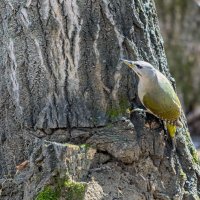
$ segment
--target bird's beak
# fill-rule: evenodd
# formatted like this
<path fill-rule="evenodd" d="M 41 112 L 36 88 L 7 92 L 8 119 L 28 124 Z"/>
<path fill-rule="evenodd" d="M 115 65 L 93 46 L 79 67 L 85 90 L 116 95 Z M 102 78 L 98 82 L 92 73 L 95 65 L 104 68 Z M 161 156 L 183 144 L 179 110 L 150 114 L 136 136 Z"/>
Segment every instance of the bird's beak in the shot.
<path fill-rule="evenodd" d="M 133 61 L 131 61 L 124 59 L 120 59 L 121 63 L 122 62 L 132 69 L 136 66 L 135 65 Z"/>

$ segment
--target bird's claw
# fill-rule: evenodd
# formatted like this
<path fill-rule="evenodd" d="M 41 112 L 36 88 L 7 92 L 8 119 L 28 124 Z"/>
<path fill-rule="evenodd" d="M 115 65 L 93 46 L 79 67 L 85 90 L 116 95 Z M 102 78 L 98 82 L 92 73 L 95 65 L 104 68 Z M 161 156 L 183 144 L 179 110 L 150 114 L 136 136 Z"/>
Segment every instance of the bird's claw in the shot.
<path fill-rule="evenodd" d="M 138 108 L 132 109 L 128 108 L 126 111 L 126 113 L 131 114 L 135 112 L 139 112 L 141 115 L 145 117 L 146 115 L 146 110 Z"/>

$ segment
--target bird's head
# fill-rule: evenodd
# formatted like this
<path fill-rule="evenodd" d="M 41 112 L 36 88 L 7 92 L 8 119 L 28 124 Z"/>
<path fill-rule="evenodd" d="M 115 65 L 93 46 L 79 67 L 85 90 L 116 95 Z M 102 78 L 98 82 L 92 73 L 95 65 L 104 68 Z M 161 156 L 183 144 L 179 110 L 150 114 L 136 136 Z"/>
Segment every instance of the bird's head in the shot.
<path fill-rule="evenodd" d="M 156 71 L 156 70 L 150 63 L 143 61 L 133 61 L 122 59 L 121 60 L 121 61 L 133 70 L 139 77 L 141 80 L 141 78 L 145 78 L 150 77 L 155 75 Z"/>

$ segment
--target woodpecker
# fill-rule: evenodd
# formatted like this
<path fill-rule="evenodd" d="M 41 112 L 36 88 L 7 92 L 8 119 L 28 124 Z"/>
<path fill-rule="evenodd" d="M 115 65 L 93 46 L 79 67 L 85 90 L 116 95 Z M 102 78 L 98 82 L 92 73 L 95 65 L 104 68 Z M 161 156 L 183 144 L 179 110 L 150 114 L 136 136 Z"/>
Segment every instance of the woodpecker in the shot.
<path fill-rule="evenodd" d="M 158 118 L 164 121 L 166 127 L 169 134 L 172 139 L 173 145 L 174 147 L 175 139 L 175 135 L 177 127 L 181 127 L 182 125 L 179 119 L 181 114 L 181 105 L 179 99 L 170 82 L 162 73 L 153 67 L 150 63 L 143 61 L 133 61 L 122 59 L 120 60 L 129 67 L 136 73 L 139 78 L 138 89 L 138 95 L 141 102 L 146 109 L 146 111 L 152 114 Z M 142 109 L 135 109 L 132 111 L 139 111 Z"/>

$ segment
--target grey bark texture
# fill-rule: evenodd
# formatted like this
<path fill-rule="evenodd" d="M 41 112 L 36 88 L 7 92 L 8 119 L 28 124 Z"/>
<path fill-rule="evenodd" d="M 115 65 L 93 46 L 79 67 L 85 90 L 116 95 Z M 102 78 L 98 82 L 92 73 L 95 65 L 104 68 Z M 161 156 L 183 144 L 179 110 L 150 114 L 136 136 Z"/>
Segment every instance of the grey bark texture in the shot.
<path fill-rule="evenodd" d="M 179 200 L 199 199 L 200 185 L 200 172 L 199 163 L 196 152 L 191 142 L 184 117 L 182 117 L 183 128 L 178 130 L 176 153 L 172 153 L 171 141 L 163 129 L 162 123 L 151 115 L 144 116 L 138 113 L 127 116 L 126 110 L 129 106 L 134 107 L 142 106 L 137 97 L 137 77 L 128 69 L 120 64 L 119 58 L 123 57 L 135 60 L 145 60 L 150 62 L 171 80 L 166 59 L 153 0 L 26 0 L 0 0 L 0 40 L 1 44 L 0 53 L 0 110 L 1 114 L 0 119 L 0 180 L 1 188 L 0 199 L 5 200 L 45 200 L 49 199 L 94 200 L 109 200 L 113 199 L 126 200 L 142 200 L 149 199 L 166 200 L 170 199 Z"/>

